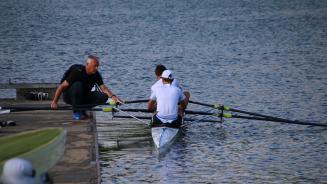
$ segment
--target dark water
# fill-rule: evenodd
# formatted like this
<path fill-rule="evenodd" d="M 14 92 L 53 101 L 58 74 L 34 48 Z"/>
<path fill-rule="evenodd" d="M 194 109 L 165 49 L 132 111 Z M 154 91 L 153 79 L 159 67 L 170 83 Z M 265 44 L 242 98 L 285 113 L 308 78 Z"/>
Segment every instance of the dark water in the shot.
<path fill-rule="evenodd" d="M 0 83 L 13 82 L 58 82 L 65 69 L 73 63 L 82 63 L 87 54 L 97 54 L 101 59 L 101 71 L 105 82 L 113 91 L 124 99 L 143 99 L 148 97 L 150 86 L 155 81 L 153 70 L 156 64 L 161 63 L 173 70 L 185 89 L 191 92 L 193 100 L 212 103 L 217 102 L 237 108 L 286 118 L 305 120 L 313 122 L 327 123 L 327 1 L 316 0 L 276 1 L 197 1 L 193 0 L 163 1 L 101 1 L 82 0 L 69 2 L 57 0 L 0 1 Z M 149 144 L 137 149 L 132 147 L 104 153 L 102 175 L 106 183 L 125 183 L 133 181 L 143 182 L 174 183 L 327 183 L 327 140 L 326 129 L 321 128 L 244 120 L 230 120 L 221 127 L 207 123 L 190 123 L 185 127 L 184 134 L 172 147 L 168 153 L 160 157 L 152 150 L 153 146 Z"/>

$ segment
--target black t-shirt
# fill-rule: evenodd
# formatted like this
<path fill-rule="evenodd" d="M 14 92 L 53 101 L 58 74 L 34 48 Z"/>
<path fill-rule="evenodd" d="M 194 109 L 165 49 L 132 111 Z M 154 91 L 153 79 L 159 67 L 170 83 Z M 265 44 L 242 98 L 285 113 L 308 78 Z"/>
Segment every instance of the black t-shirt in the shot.
<path fill-rule="evenodd" d="M 71 85 L 77 81 L 81 81 L 83 84 L 84 92 L 90 92 L 94 85 L 96 84 L 100 86 L 103 84 L 103 80 L 102 77 L 98 71 L 95 74 L 89 75 L 86 73 L 85 67 L 81 68 L 77 68 L 71 71 L 67 78 L 66 79 L 70 86 Z"/>

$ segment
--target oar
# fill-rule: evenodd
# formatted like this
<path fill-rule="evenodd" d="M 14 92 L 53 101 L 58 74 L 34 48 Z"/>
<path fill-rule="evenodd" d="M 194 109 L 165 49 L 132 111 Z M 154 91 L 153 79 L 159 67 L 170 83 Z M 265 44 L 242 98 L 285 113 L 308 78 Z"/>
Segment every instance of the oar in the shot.
<path fill-rule="evenodd" d="M 0 110 L 8 110 L 11 112 L 27 111 L 44 110 L 73 110 L 72 106 L 59 106 L 58 108 L 54 109 L 49 106 L 45 106 L 27 105 L 19 105 L 13 106 L 3 105 L 5 106 L 0 106 Z M 97 111 L 101 111 L 108 112 L 108 109 L 111 109 L 110 112 L 112 109 L 113 107 L 95 108 L 90 107 L 91 104 L 87 104 L 83 105 L 80 105 L 73 109 L 76 110 L 80 110 Z M 152 112 L 145 109 L 124 109 L 123 111 L 138 112 L 143 112 L 141 113 L 148 112 Z M 115 107 L 114 109 L 118 111 L 121 111 L 119 108 Z M 109 103 L 112 105 L 113 105 L 113 103 Z M 108 105 L 107 103 L 106 105 Z"/>
<path fill-rule="evenodd" d="M 150 111 L 146 109 L 138 109 L 134 108 L 136 109 L 132 108 L 126 108 L 122 109 L 122 107 L 120 110 L 128 112 L 138 112 L 147 113 L 151 113 L 154 111 Z"/>
<path fill-rule="evenodd" d="M 1 106 L 0 109 L 3 114 L 13 112 L 29 111 L 42 110 L 55 110 L 59 111 L 64 110 L 69 110 L 69 111 L 73 110 L 71 106 L 58 107 L 57 109 L 54 109 L 50 107 L 46 107 L 28 106 Z M 103 108 L 75 108 L 75 110 L 81 110 L 94 111 L 98 111 L 109 112 L 113 111 L 112 107 L 105 107 Z"/>
<path fill-rule="evenodd" d="M 273 118 L 254 117 L 250 116 L 243 116 L 228 114 L 224 114 L 223 117 L 228 118 L 238 118 L 243 119 L 260 120 L 264 121 L 279 122 L 291 124 L 305 125 L 316 126 L 327 127 L 327 124 L 315 123 L 306 122 L 295 120 L 290 120 L 278 118 L 273 119 Z"/>
<path fill-rule="evenodd" d="M 188 110 L 184 112 L 187 114 L 208 115 L 219 117 L 230 118 L 236 118 L 247 119 L 258 120 L 276 122 L 280 122 L 292 124 L 306 125 L 317 126 L 327 127 L 327 125 L 326 124 L 314 123 L 304 122 L 295 120 L 290 120 L 267 116 L 269 117 L 260 117 L 246 116 L 242 116 L 224 113 L 223 115 L 215 113 L 206 112 L 198 111 L 190 111 Z M 72 110 L 71 106 L 58 107 L 57 109 L 53 109 L 49 107 L 23 106 L 2 106 L 1 108 L 0 106 L 1 113 L 0 114 L 4 114 L 12 112 L 26 111 L 43 110 Z M 126 112 L 148 112 L 148 113 L 152 112 L 146 109 L 120 109 L 113 107 L 106 107 L 104 108 L 77 108 L 76 110 L 100 111 L 107 112 L 111 112 L 114 110 L 116 110 L 126 114 L 131 117 L 140 121 L 143 123 L 150 124 L 147 122 L 143 121 L 139 118 L 128 113 Z"/>
<path fill-rule="evenodd" d="M 125 100 L 124 102 L 121 102 L 117 105 L 122 105 L 128 107 L 126 108 L 130 108 L 129 104 L 128 106 Z M 145 112 L 138 111 L 137 112 L 142 114 L 143 115 L 147 115 L 143 113 Z"/>
<path fill-rule="evenodd" d="M 148 113 L 152 113 L 154 112 L 147 109 L 143 109 L 131 108 L 122 108 L 119 110 L 129 112 L 137 112 Z M 214 115 L 214 113 L 208 112 L 198 111 L 194 111 L 186 110 L 185 113 L 188 114 L 204 115 Z"/>
<path fill-rule="evenodd" d="M 113 102 L 115 101 L 111 101 L 108 103 L 101 103 L 87 104 L 79 105 L 79 107 L 92 107 L 102 105 L 114 105 L 118 104 L 116 105 L 124 104 L 122 105 L 137 103 L 142 103 L 147 102 L 150 100 L 142 99 L 140 100 L 132 100 L 120 101 L 117 103 Z"/>
<path fill-rule="evenodd" d="M 42 106 L 44 107 L 36 106 L 0 106 L 0 114 L 7 114 L 13 112 L 25 111 L 44 110 L 73 110 L 71 106 L 57 107 L 59 108 L 54 109 L 48 106 Z M 112 107 L 96 108 L 84 108 L 79 106 L 79 107 L 73 109 L 76 110 L 83 110 L 94 111 L 111 112 L 115 110 L 123 113 L 139 121 L 148 125 L 149 125 L 149 122 L 146 122 L 124 111 L 123 111 L 116 107 Z"/>
<path fill-rule="evenodd" d="M 143 99 L 139 100 L 135 100 L 127 101 L 129 100 L 124 101 L 122 102 L 126 104 L 139 103 L 144 103 L 150 101 L 147 99 Z"/>
<path fill-rule="evenodd" d="M 315 123 L 311 123 L 303 122 L 296 120 L 289 120 L 287 119 L 270 116 L 257 113 L 240 110 L 236 109 L 221 105 L 217 104 L 211 105 L 213 104 L 208 104 L 200 102 L 190 101 L 190 103 L 201 105 L 218 109 L 222 109 L 228 111 L 236 112 L 250 115 L 255 116 L 261 117 L 265 119 L 263 120 L 271 121 L 288 123 L 292 122 L 294 124 L 312 125 L 319 126 L 326 126 L 323 124 Z M 236 115 L 233 116 L 236 118 L 237 118 Z M 242 117 L 241 115 L 240 117 Z M 247 117 L 246 119 L 248 119 Z"/>
<path fill-rule="evenodd" d="M 217 113 L 204 112 L 200 111 L 194 111 L 186 110 L 185 113 L 188 114 L 207 115 L 219 117 L 228 118 L 238 118 L 247 119 L 258 120 L 275 122 L 279 122 L 293 124 L 305 125 L 318 126 L 327 127 L 327 124 L 313 123 L 306 122 L 295 120 L 291 120 L 279 118 L 275 118 L 259 117 L 247 116 L 243 116 L 225 113 L 224 112 L 222 116 L 221 113 L 217 114 Z M 121 111 L 138 112 L 152 112 L 146 109 L 120 109 Z"/>
<path fill-rule="evenodd" d="M 216 120 L 205 120 L 199 119 L 185 118 L 184 121 L 190 121 L 205 122 L 214 122 L 219 123 L 222 121 Z M 134 116 L 137 117 L 138 119 L 142 119 L 151 120 L 152 118 L 153 117 L 141 116 Z M 112 117 L 117 118 L 128 118 L 132 119 L 132 117 L 128 116 L 115 115 Z"/>
<path fill-rule="evenodd" d="M 114 107 L 112 108 L 127 115 L 139 121 L 148 125 L 150 125 L 150 123 L 148 122 L 146 122 L 133 115 L 130 114 L 125 111 L 122 110 L 116 107 Z"/>
<path fill-rule="evenodd" d="M 114 114 L 113 118 L 128 118 L 132 119 L 134 117 L 129 116 L 115 115 Z M 151 120 L 152 118 L 153 117 L 141 116 L 133 116 L 136 118 L 140 119 Z"/>
<path fill-rule="evenodd" d="M 257 113 L 245 111 L 232 108 L 230 108 L 230 107 L 219 104 L 210 104 L 199 102 L 193 101 L 189 101 L 189 103 L 197 104 L 200 105 L 213 108 L 221 110 L 236 112 L 250 115 L 263 117 L 268 118 L 276 118 L 271 116 L 270 116 Z"/>
<path fill-rule="evenodd" d="M 53 109 L 49 106 L 0 106 L 0 109 L 6 109 L 17 112 L 18 111 L 25 111 L 42 110 L 70 110 L 73 108 L 70 106 L 65 106 L 56 108 L 58 109 Z"/>
<path fill-rule="evenodd" d="M 191 100 L 189 100 L 189 103 L 191 103 L 204 106 L 209 107 L 215 108 L 219 108 L 221 106 L 219 104 L 215 105 L 205 103 L 193 101 Z"/>
<path fill-rule="evenodd" d="M 305 125 L 318 126 L 327 127 L 327 124 L 314 123 L 306 122 L 295 120 L 290 120 L 279 118 L 269 118 L 261 117 L 247 116 L 243 116 L 226 113 L 220 114 L 222 113 L 216 114 L 218 113 L 210 113 L 198 111 L 187 111 L 188 114 L 195 114 L 206 115 L 210 115 L 219 117 L 230 118 L 236 118 L 245 119 L 258 120 L 275 122 L 279 122 L 292 124 Z"/>

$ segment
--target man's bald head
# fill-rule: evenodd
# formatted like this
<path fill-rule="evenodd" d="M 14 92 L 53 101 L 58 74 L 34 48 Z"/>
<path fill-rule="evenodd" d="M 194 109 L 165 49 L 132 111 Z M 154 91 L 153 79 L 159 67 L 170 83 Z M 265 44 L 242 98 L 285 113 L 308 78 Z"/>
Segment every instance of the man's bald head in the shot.
<path fill-rule="evenodd" d="M 90 54 L 87 58 L 85 67 L 87 75 L 88 74 L 95 74 L 97 72 L 100 62 L 99 63 L 99 58 L 95 56 L 91 55 Z"/>

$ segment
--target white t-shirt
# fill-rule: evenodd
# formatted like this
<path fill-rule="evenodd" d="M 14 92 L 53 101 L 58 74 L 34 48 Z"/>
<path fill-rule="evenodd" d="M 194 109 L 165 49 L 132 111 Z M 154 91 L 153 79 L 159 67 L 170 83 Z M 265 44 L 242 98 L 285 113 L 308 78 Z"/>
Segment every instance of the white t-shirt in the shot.
<path fill-rule="evenodd" d="M 151 93 L 150 99 L 156 101 L 157 103 L 157 116 L 161 121 L 165 123 L 169 123 L 177 119 L 178 115 L 178 103 L 183 100 L 185 99 L 185 97 L 181 89 L 173 85 L 167 84 L 163 84 L 154 87 Z"/>

